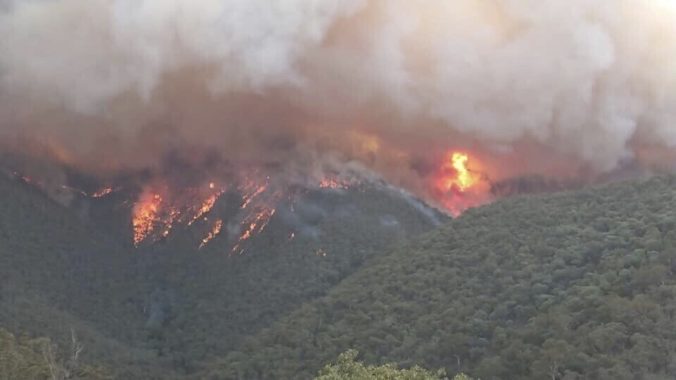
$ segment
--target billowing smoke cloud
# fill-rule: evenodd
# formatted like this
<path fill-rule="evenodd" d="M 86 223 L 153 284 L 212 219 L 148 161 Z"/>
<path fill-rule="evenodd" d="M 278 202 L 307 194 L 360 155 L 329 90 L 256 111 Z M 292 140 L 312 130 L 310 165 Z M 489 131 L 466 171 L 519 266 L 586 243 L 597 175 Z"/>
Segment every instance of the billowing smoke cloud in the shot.
<path fill-rule="evenodd" d="M 629 161 L 666 165 L 676 143 L 676 68 L 676 4 L 667 0 L 279 0 L 6 0 L 0 3 L 0 134 L 4 141 L 37 140 L 54 147 L 63 159 L 99 170 L 158 165 L 168 153 L 178 151 L 187 157 L 215 154 L 227 161 L 278 163 L 288 173 L 320 171 L 353 161 L 418 194 L 426 194 L 424 180 L 443 151 L 458 148 L 471 152 L 483 162 L 481 170 L 492 179 L 526 173 L 572 174 L 609 172 Z"/>

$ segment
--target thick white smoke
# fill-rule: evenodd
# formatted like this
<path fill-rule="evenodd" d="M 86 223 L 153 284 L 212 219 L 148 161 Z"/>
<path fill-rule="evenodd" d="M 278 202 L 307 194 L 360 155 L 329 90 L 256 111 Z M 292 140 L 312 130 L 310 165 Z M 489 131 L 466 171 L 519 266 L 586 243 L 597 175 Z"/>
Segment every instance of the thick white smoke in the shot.
<path fill-rule="evenodd" d="M 550 156 L 570 160 L 569 166 L 604 173 L 654 147 L 669 153 L 676 143 L 676 6 L 669 0 L 115 0 L 16 0 L 0 4 L 0 137 L 39 135 L 89 158 L 108 152 L 100 161 L 138 159 L 150 162 L 166 148 L 197 147 L 203 144 L 241 159 L 270 154 L 280 160 L 299 152 L 298 141 L 321 146 L 322 137 L 361 131 L 391 148 L 392 160 L 367 163 L 394 176 L 407 177 L 398 157 L 425 156 L 426 149 L 464 146 L 482 152 L 487 161 L 511 161 L 513 173 L 529 171 Z M 330 139 L 329 147 L 349 157 L 364 159 L 347 143 L 352 137 Z M 278 147 L 292 145 L 292 154 Z"/>

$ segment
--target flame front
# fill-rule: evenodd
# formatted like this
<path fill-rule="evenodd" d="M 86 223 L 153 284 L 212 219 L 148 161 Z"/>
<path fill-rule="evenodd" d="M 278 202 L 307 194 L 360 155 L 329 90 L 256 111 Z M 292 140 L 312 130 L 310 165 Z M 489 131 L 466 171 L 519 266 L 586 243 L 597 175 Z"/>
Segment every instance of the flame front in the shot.
<path fill-rule="evenodd" d="M 223 222 L 220 218 L 219 220 L 218 218 L 212 227 L 211 231 L 203 238 L 199 247 L 200 249 L 202 248 L 217 236 L 220 234 L 222 228 Z"/>
<path fill-rule="evenodd" d="M 212 182 L 208 184 L 210 194 L 206 195 L 201 187 L 188 188 L 179 193 L 173 192 L 165 184 L 146 187 L 137 201 L 134 205 L 132 212 L 133 237 L 134 245 L 138 247 L 140 243 L 148 239 L 155 241 L 160 238 L 168 238 L 176 224 L 191 225 L 211 211 L 219 198 L 226 191 L 222 189 L 214 190 L 216 185 Z"/>
<path fill-rule="evenodd" d="M 276 211 L 276 209 L 266 207 L 261 210 L 253 214 L 244 221 L 244 231 L 240 235 L 237 242 L 231 251 L 233 252 L 240 250 L 241 244 L 245 241 L 249 239 L 255 234 L 257 234 L 263 231 Z"/>
<path fill-rule="evenodd" d="M 211 210 L 222 193 L 222 191 L 208 197 L 200 206 L 195 214 L 188 223 L 189 226 L 193 224 L 197 220 L 203 216 Z M 214 188 L 211 185 L 210 183 L 210 188 Z"/>
<path fill-rule="evenodd" d="M 162 201 L 162 197 L 158 194 L 154 193 L 145 193 L 141 196 L 141 200 L 134 205 L 132 221 L 133 231 L 133 242 L 136 247 L 152 233 L 158 220 L 158 215 Z"/>

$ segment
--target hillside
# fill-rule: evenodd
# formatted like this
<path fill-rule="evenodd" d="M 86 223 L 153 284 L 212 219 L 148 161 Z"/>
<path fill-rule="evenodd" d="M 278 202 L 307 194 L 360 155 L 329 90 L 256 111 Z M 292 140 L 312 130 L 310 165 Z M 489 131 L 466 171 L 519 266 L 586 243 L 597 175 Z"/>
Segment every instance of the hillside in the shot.
<path fill-rule="evenodd" d="M 133 248 L 129 234 L 129 206 L 125 194 L 99 199 L 76 199 L 67 206 L 54 201 L 34 187 L 15 179 L 0 177 L 0 326 L 15 334 L 50 338 L 64 347 L 68 346 L 72 328 L 87 347 L 82 360 L 109 368 L 120 378 L 165 378 L 193 373 L 201 369 L 202 364 L 238 348 L 242 340 L 291 312 L 301 305 L 322 295 L 373 257 L 388 251 L 396 242 L 432 229 L 444 217 L 409 197 L 381 185 L 367 186 L 346 190 L 320 190 L 308 193 L 288 211 L 283 204 L 264 232 L 249 240 L 244 254 L 232 254 L 229 236 L 219 237 L 203 249 L 196 249 L 204 226 L 181 229 L 167 239 Z M 224 198 L 208 216 L 227 218 L 231 207 Z M 288 237 L 290 228 L 297 232 L 295 238 Z"/>
<path fill-rule="evenodd" d="M 676 177 L 659 177 L 551 195 L 517 197 L 468 211 L 463 216 L 430 233 L 377 258 L 338 285 L 326 296 L 311 302 L 244 343 L 239 350 L 212 364 L 211 370 L 199 377 L 216 378 L 311 378 L 319 368 L 349 348 L 359 349 L 367 363 L 397 362 L 405 366 L 421 364 L 428 368 L 445 368 L 448 373 L 464 372 L 480 379 L 664 379 L 676 377 Z"/>
<path fill-rule="evenodd" d="M 146 317 L 142 314 L 143 294 L 147 293 L 146 284 L 137 281 L 133 255 L 103 232 L 90 225 L 76 213 L 54 202 L 35 188 L 0 175 L 0 326 L 16 333 L 48 337 L 65 348 L 69 345 L 72 329 L 86 347 L 81 359 L 87 362 L 105 362 L 107 366 L 119 369 L 121 374 L 133 367 L 132 373 L 147 375 L 166 372 L 158 366 L 155 352 L 135 344 L 144 337 L 143 324 Z"/>
<path fill-rule="evenodd" d="M 353 273 L 371 258 L 386 252 L 397 242 L 433 229 L 436 222 L 399 195 L 384 189 L 365 187 L 345 191 L 325 190 L 308 194 L 294 206 L 294 215 L 304 214 L 303 229 L 291 240 L 289 236 L 289 227 L 297 227 L 298 221 L 290 217 L 281 205 L 277 217 L 273 217 L 265 231 L 253 238 L 243 254 L 233 254 L 227 237 L 216 239 L 203 249 L 197 251 L 191 231 L 184 231 L 173 238 L 140 251 L 146 270 L 154 276 L 151 306 L 157 310 L 157 318 L 148 321 L 149 343 L 163 356 L 170 357 L 174 366 L 180 373 L 193 373 L 204 362 L 214 359 L 238 348 L 244 338 L 271 324 L 306 302 L 324 295 L 344 278 Z M 227 207 L 217 208 L 210 216 L 227 218 Z"/>

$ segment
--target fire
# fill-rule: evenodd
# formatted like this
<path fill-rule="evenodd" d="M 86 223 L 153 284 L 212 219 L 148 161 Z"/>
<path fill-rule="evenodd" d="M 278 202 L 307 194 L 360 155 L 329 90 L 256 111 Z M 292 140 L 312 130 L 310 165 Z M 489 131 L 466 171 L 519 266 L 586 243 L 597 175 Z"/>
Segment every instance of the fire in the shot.
<path fill-rule="evenodd" d="M 248 207 L 255 198 L 264 192 L 267 188 L 267 184 L 265 184 L 258 186 L 253 192 L 249 193 L 245 193 L 243 197 L 243 201 L 244 201 L 240 209 L 244 209 Z"/>
<path fill-rule="evenodd" d="M 454 189 L 460 192 L 464 192 L 478 182 L 478 177 L 467 168 L 467 164 L 469 160 L 469 156 L 467 154 L 459 152 L 450 152 L 447 156 L 442 167 L 442 172 L 444 175 L 441 179 L 439 184 L 440 190 L 447 192 Z"/>
<path fill-rule="evenodd" d="M 265 228 L 276 211 L 274 208 L 263 207 L 262 209 L 246 218 L 243 224 L 245 228 L 243 232 L 240 235 L 237 242 L 233 247 L 232 252 L 235 252 L 239 250 L 243 242 L 249 239 L 255 234 L 261 233 Z"/>
<path fill-rule="evenodd" d="M 113 192 L 113 188 L 109 187 L 105 187 L 107 188 L 103 188 L 97 191 L 92 194 L 91 195 L 92 198 L 100 198 L 110 194 Z"/>
<path fill-rule="evenodd" d="M 162 197 L 156 193 L 144 193 L 139 201 L 134 205 L 132 221 L 133 231 L 133 242 L 136 247 L 152 233 L 158 220 L 158 214 L 162 201 Z"/>
<path fill-rule="evenodd" d="M 220 234 L 222 228 L 223 222 L 221 219 L 216 220 L 216 221 L 212 227 L 211 231 L 203 238 L 199 247 L 199 249 L 203 248 L 203 247 Z"/>
<path fill-rule="evenodd" d="M 170 189 L 165 182 L 159 181 L 145 188 L 132 210 L 132 218 L 134 243 L 137 247 L 146 240 L 154 242 L 161 238 L 169 238 L 176 225 L 191 226 L 201 221 L 208 222 L 209 215 L 222 195 L 226 193 L 227 187 L 221 187 L 213 182 L 206 182 L 203 187 L 190 187 L 179 189 Z M 276 211 L 275 206 L 285 193 L 272 189 L 269 177 L 248 173 L 243 173 L 243 178 L 236 180 L 239 185 L 235 186 L 241 197 L 240 211 L 236 217 L 241 233 L 234 244 L 233 251 L 240 250 L 242 243 L 250 239 L 255 235 L 263 231 Z M 224 224 L 223 219 L 215 218 L 210 225 L 210 230 L 199 243 L 199 248 L 203 247 L 220 234 Z"/>
<path fill-rule="evenodd" d="M 328 177 L 323 179 L 322 179 L 319 184 L 319 188 L 326 189 L 348 189 L 349 187 L 350 186 L 346 183 L 337 179 Z"/>
<path fill-rule="evenodd" d="M 446 154 L 434 181 L 434 193 L 441 205 L 453 214 L 458 215 L 467 208 L 477 205 L 485 201 L 485 181 L 483 181 L 480 173 L 477 169 L 477 165 L 476 161 L 471 159 L 470 155 L 466 153 L 458 151 L 451 151 Z M 469 166 L 471 162 L 473 166 L 471 170 Z"/>
<path fill-rule="evenodd" d="M 178 224 L 190 226 L 200 219 L 212 210 L 220 196 L 226 191 L 220 188 L 217 189 L 215 183 L 211 182 L 207 185 L 209 192 L 205 194 L 204 189 L 198 187 L 182 189 L 180 192 L 172 191 L 164 184 L 146 187 L 134 205 L 132 211 L 132 219 L 134 242 L 135 246 L 146 240 L 151 240 L 155 241 L 160 238 L 168 238 L 174 228 Z"/>
<path fill-rule="evenodd" d="M 168 213 L 162 222 L 164 229 L 162 233 L 162 237 L 168 237 L 170 233 L 174 226 L 174 222 L 178 219 L 181 214 L 179 210 L 173 207 L 171 207 Z"/>
<path fill-rule="evenodd" d="M 203 216 L 211 210 L 222 193 L 222 191 L 212 195 L 207 198 L 200 206 L 195 214 L 188 223 L 188 226 L 192 225 L 198 219 Z"/>
<path fill-rule="evenodd" d="M 465 191 L 465 190 L 473 185 L 477 181 L 475 179 L 467 168 L 466 165 L 469 158 L 466 154 L 458 153 L 453 153 L 451 160 L 453 168 L 455 168 L 457 172 L 457 184 L 461 191 Z"/>

